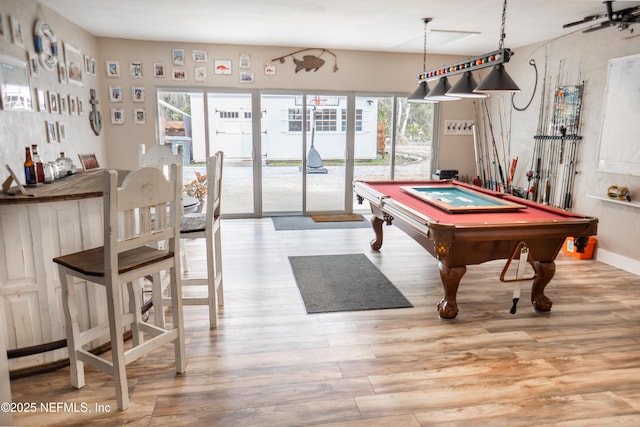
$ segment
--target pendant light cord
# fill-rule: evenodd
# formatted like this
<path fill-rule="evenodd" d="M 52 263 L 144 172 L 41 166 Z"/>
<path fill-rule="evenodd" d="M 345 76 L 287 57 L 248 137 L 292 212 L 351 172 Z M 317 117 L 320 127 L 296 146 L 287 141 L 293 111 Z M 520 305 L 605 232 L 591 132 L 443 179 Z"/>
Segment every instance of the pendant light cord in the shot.
<path fill-rule="evenodd" d="M 497 49 L 502 50 L 504 46 L 504 40 L 506 36 L 505 28 L 506 16 L 507 0 L 504 0 L 502 13 L 502 17 L 500 35 L 499 47 Z"/>
<path fill-rule="evenodd" d="M 433 19 L 431 18 L 423 18 L 424 26 L 424 34 L 423 55 L 423 71 L 426 71 L 426 64 L 427 44 L 427 24 Z"/>

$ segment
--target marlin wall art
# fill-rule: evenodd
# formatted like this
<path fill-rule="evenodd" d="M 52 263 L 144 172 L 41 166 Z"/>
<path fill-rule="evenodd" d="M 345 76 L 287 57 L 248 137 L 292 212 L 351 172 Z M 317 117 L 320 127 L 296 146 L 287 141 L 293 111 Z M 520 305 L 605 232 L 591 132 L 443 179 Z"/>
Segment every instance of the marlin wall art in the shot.
<path fill-rule="evenodd" d="M 312 70 L 315 72 L 324 65 L 325 61 L 324 59 L 320 58 L 325 52 L 331 54 L 334 58 L 333 72 L 338 71 L 337 60 L 337 56 L 332 52 L 326 49 L 320 49 L 308 48 L 306 49 L 302 49 L 280 57 L 272 59 L 272 61 L 279 61 L 280 63 L 284 63 L 286 58 L 291 56 L 296 67 L 295 70 L 296 73 L 303 69 L 308 72 Z M 304 55 L 301 60 L 292 55 L 313 50 L 320 50 L 319 55 Z"/>

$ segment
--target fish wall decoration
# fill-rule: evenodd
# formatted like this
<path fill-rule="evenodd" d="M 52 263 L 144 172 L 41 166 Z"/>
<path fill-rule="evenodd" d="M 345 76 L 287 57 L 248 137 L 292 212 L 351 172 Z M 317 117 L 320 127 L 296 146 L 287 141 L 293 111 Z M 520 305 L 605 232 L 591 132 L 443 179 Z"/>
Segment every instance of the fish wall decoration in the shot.
<path fill-rule="evenodd" d="M 280 63 L 284 63 L 287 57 L 291 57 L 296 66 L 295 71 L 297 73 L 303 69 L 307 72 L 312 71 L 310 70 L 316 71 L 325 64 L 325 60 L 320 57 L 325 53 L 331 54 L 334 58 L 333 72 L 337 72 L 338 68 L 337 63 L 337 56 L 332 52 L 326 49 L 305 48 L 277 58 L 272 59 L 272 61 L 279 61 Z M 320 50 L 319 55 L 304 55 L 300 60 L 293 55 L 313 50 Z"/>

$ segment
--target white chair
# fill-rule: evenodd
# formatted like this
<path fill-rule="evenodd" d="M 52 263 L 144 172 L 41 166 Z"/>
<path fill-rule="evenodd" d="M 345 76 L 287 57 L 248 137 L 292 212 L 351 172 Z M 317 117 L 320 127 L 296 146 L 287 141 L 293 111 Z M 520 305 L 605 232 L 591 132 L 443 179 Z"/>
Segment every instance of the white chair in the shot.
<path fill-rule="evenodd" d="M 224 304 L 222 269 L 222 256 L 220 222 L 221 208 L 221 194 L 223 159 L 223 153 L 219 151 L 207 160 L 207 194 L 204 213 L 189 213 L 183 215 L 181 223 L 181 239 L 204 239 L 207 258 L 207 278 L 182 278 L 183 287 L 192 286 L 206 287 L 206 295 L 201 297 L 193 296 L 183 296 L 183 304 L 191 306 L 204 305 L 209 306 L 209 323 L 211 328 L 217 327 L 218 308 Z M 182 156 L 174 154 L 168 145 L 155 145 L 146 150 L 142 144 L 140 150 L 141 155 L 140 160 L 141 164 L 163 168 L 169 164 L 182 162 Z M 155 275 L 152 286 L 152 296 L 156 325 L 162 327 L 164 323 L 164 307 L 169 303 L 162 280 Z M 189 264 L 186 247 L 181 243 L 183 272 L 189 271 Z"/>
<path fill-rule="evenodd" d="M 76 389 L 85 386 L 84 362 L 114 376 L 117 405 L 120 410 L 125 410 L 129 403 L 126 366 L 147 353 L 173 342 L 176 372 L 183 373 L 186 369 L 182 300 L 178 298 L 171 298 L 172 322 L 171 328 L 162 328 L 143 322 L 141 317 L 140 278 L 161 271 L 169 271 L 171 295 L 181 295 L 181 277 L 178 250 L 182 187 L 181 182 L 181 165 L 171 165 L 171 179 L 167 179 L 159 169 L 151 167 L 140 168 L 129 173 L 118 189 L 117 171 L 104 171 L 104 246 L 54 258 L 54 262 L 58 264 L 62 293 L 62 299 L 70 363 L 71 383 Z M 106 290 L 108 321 L 85 331 L 80 331 L 76 292 L 77 281 L 73 278 L 103 286 Z M 83 346 L 106 335 L 111 339 L 111 360 L 91 353 Z M 130 324 L 133 347 L 124 350 L 123 333 Z M 123 291 L 126 286 L 128 293 L 128 311 L 123 305 Z"/>
<path fill-rule="evenodd" d="M 209 157 L 207 161 L 207 192 L 205 213 L 192 213 L 183 215 L 181 227 L 181 237 L 191 239 L 195 238 L 204 239 L 206 249 L 207 271 L 207 278 L 183 278 L 183 286 L 207 286 L 207 295 L 203 297 L 187 297 L 183 298 L 184 305 L 209 305 L 209 321 L 211 329 L 217 327 L 218 310 L 224 303 L 222 263 L 221 228 L 220 224 L 223 160 L 223 152 L 219 151 L 214 155 Z"/>

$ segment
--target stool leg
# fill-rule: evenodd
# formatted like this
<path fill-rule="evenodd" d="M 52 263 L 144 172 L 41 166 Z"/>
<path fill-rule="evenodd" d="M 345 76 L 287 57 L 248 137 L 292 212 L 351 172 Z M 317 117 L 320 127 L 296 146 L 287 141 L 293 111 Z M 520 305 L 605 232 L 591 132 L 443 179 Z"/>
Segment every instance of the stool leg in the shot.
<path fill-rule="evenodd" d="M 218 305 L 223 306 L 224 304 L 223 280 L 222 263 L 222 255 L 221 232 L 219 219 L 217 219 L 217 227 L 214 234 L 215 267 L 215 271 L 214 275 L 217 282 L 218 280 L 217 299 Z"/>
<path fill-rule="evenodd" d="M 122 289 L 117 279 L 117 274 L 112 283 L 106 285 L 107 300 L 111 342 L 113 372 L 115 383 L 115 390 L 118 409 L 123 410 L 127 410 L 129 403 L 128 388 L 126 372 L 126 362 L 124 354 L 123 329 L 122 318 L 123 312 L 122 293 Z"/>
<path fill-rule="evenodd" d="M 127 283 L 127 286 L 129 298 L 129 313 L 133 314 L 134 320 L 131 325 L 133 346 L 138 346 L 144 342 L 143 333 L 139 325 L 142 323 L 141 306 L 141 301 L 139 281 L 136 281 Z"/>
<path fill-rule="evenodd" d="M 160 273 L 154 273 L 152 276 L 152 299 L 154 310 L 154 324 L 159 327 L 164 328 L 165 324 L 165 313 L 163 303 L 162 276 Z"/>
<path fill-rule="evenodd" d="M 173 342 L 174 346 L 176 370 L 179 373 L 184 373 L 186 370 L 186 358 L 184 336 L 184 323 L 182 305 L 182 291 L 180 269 L 180 260 L 177 255 L 174 259 L 174 265 L 170 270 L 170 286 L 171 296 L 172 318 L 173 328 L 178 330 L 177 338 Z"/>
<path fill-rule="evenodd" d="M 84 363 L 77 359 L 76 351 L 79 347 L 80 333 L 74 281 L 72 276 L 68 275 L 66 267 L 59 265 L 58 269 L 62 292 L 62 302 L 65 319 L 67 345 L 70 364 L 70 374 L 72 386 L 79 389 L 85 385 L 84 368 Z"/>
<path fill-rule="evenodd" d="M 206 260 L 207 266 L 207 291 L 209 315 L 210 324 L 210 328 L 217 328 L 218 304 L 218 295 L 216 291 L 216 252 L 213 240 L 213 237 L 206 236 L 205 240 L 206 252 L 207 256 Z"/>

